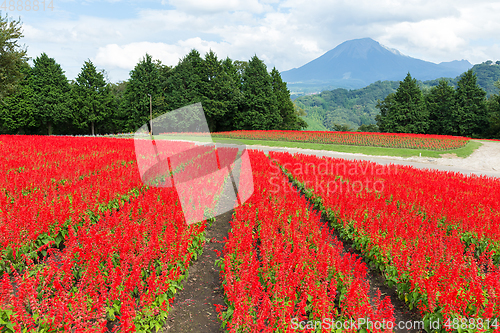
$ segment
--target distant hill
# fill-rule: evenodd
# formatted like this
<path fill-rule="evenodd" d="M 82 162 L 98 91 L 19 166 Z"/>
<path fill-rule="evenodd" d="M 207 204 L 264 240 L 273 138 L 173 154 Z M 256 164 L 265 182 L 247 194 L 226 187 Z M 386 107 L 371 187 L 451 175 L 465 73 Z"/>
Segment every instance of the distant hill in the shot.
<path fill-rule="evenodd" d="M 306 111 L 307 115 L 304 120 L 310 124 L 308 130 L 323 130 L 331 127 L 333 123 L 342 124 L 346 124 L 354 129 L 363 124 L 375 124 L 375 117 L 379 112 L 376 106 L 378 100 L 383 100 L 389 94 L 396 91 L 400 81 L 377 81 L 362 89 L 350 90 L 340 88 L 312 95 L 302 96 L 295 99 L 295 103 Z M 494 82 L 500 80 L 500 60 L 495 63 L 489 61 L 484 63 L 475 65 L 472 68 L 477 77 L 479 85 L 487 92 L 488 96 L 494 94 L 498 94 L 498 88 L 494 87 Z M 438 84 L 439 79 L 419 82 L 420 87 L 425 91 Z M 447 79 L 455 88 L 462 73 L 452 79 Z"/>
<path fill-rule="evenodd" d="M 496 61 L 495 63 L 491 61 L 486 61 L 486 62 L 472 66 L 474 72 L 477 76 L 478 85 L 482 87 L 487 93 L 487 97 L 493 94 L 496 94 L 500 91 L 493 85 L 496 81 L 500 80 L 500 61 Z M 424 81 L 424 86 L 432 87 L 439 83 L 439 79 L 434 79 L 436 80 Z M 453 79 L 449 79 L 449 81 L 452 85 L 456 87 L 460 77 L 460 75 Z"/>
<path fill-rule="evenodd" d="M 473 66 L 466 60 L 446 62 L 438 64 L 406 56 L 394 49 L 387 48 L 371 38 L 364 38 L 347 41 L 339 45 L 318 58 L 300 67 L 281 72 L 282 79 L 287 83 L 292 94 L 318 92 L 327 89 L 339 88 L 356 89 L 363 87 L 375 82 L 388 80 L 397 81 L 403 80 L 409 71 L 417 80 L 430 80 L 442 77 L 455 77 Z"/>

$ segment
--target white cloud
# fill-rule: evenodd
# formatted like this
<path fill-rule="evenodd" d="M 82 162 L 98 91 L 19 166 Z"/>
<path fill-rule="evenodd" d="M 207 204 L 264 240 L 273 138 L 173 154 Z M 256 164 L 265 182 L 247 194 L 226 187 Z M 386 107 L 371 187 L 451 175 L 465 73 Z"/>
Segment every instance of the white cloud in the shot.
<path fill-rule="evenodd" d="M 112 79 L 126 79 L 128 73 L 147 52 L 168 65 L 174 65 L 194 47 L 203 55 L 211 48 L 221 58 L 229 57 L 240 60 L 248 60 L 255 54 L 261 58 L 270 66 L 275 66 L 281 71 L 303 65 L 343 42 L 355 38 L 370 37 L 407 55 L 437 62 L 466 58 L 474 64 L 490 59 L 495 61 L 500 59 L 500 21 L 497 17 L 500 10 L 500 3 L 496 0 L 439 0 L 282 0 L 164 0 L 163 9 L 143 7 L 147 5 L 139 1 L 123 2 L 119 6 L 130 6 L 130 15 L 127 19 L 105 18 L 102 12 L 98 17 L 68 15 L 72 8 L 63 6 L 69 3 L 61 0 L 61 16 L 31 16 L 29 20 L 24 19 L 25 43 L 33 50 L 42 50 L 59 61 L 70 77 L 76 76 L 85 59 L 93 58 L 97 65 L 108 69 Z M 99 13 L 99 0 L 91 3 Z M 115 78 L 114 71 L 122 76 Z"/>
<path fill-rule="evenodd" d="M 467 58 L 473 63 L 478 63 L 485 60 L 476 49 L 476 41 L 488 38 L 489 45 L 484 45 L 483 50 L 489 49 L 492 55 L 500 59 L 500 54 L 496 51 L 500 42 L 498 38 L 498 32 L 500 28 L 500 23 L 494 18 L 500 10 L 500 4 L 484 2 L 478 2 L 471 6 L 465 4 L 457 9 L 458 15 L 440 17 L 432 19 L 426 19 L 415 22 L 399 22 L 386 26 L 385 33 L 381 36 L 382 40 L 396 46 L 401 50 L 414 56 L 437 62 L 458 59 Z"/>
<path fill-rule="evenodd" d="M 182 58 L 193 49 L 198 50 L 202 56 L 211 49 L 217 54 L 224 53 L 223 49 L 227 48 L 228 44 L 205 41 L 200 38 L 191 38 L 191 39 L 180 41 L 174 45 L 162 43 L 156 43 L 144 42 L 132 43 L 121 46 L 114 44 L 110 44 L 99 48 L 96 55 L 93 59 L 96 65 L 103 67 L 110 68 L 132 69 L 144 57 L 146 53 L 150 54 L 153 58 L 161 60 L 164 65 L 175 66 L 181 58 Z"/>

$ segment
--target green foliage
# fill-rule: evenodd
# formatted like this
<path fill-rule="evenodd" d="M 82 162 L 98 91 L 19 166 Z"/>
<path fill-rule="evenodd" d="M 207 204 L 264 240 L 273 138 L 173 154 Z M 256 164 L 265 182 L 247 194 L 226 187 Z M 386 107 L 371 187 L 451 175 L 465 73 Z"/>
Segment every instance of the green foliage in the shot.
<path fill-rule="evenodd" d="M 311 115 L 313 116 L 306 116 L 302 118 L 306 123 L 307 125 L 306 130 L 309 131 L 328 131 L 328 129 L 323 125 L 322 120 L 317 118 L 315 114 Z"/>
<path fill-rule="evenodd" d="M 307 130 L 316 130 L 320 127 L 318 123 L 319 121 L 324 128 L 332 128 L 332 123 L 337 123 L 346 124 L 352 127 L 377 123 L 375 117 L 380 114 L 377 104 L 385 99 L 390 93 L 394 93 L 399 86 L 399 82 L 393 81 L 379 81 L 361 89 L 353 90 L 348 90 L 340 88 L 330 91 L 323 91 L 322 93 L 298 97 L 294 102 L 305 110 L 307 115 L 304 119 L 310 124 Z M 500 61 L 494 63 L 490 61 L 484 63 L 475 65 L 472 70 L 477 76 L 477 84 L 486 91 L 489 97 L 495 95 L 498 91 L 493 82 L 500 80 Z M 440 80 L 446 80 L 451 88 L 456 89 L 461 76 L 455 78 L 439 79 L 422 82 L 417 82 L 424 95 L 429 95 L 432 89 L 440 84 Z M 433 129 L 432 125 L 428 128 Z"/>
<path fill-rule="evenodd" d="M 391 113 L 390 109 L 395 103 L 394 99 L 395 93 L 390 93 L 385 99 L 381 101 L 379 100 L 377 104 L 377 108 L 380 110 L 380 114 L 376 115 L 375 120 L 376 118 L 378 128 L 379 128 L 381 132 L 389 132 L 390 127 L 388 118 Z"/>
<path fill-rule="evenodd" d="M 287 83 L 283 82 L 279 71 L 274 68 L 271 72 L 273 94 L 276 96 L 277 101 L 277 105 L 280 115 L 282 119 L 282 123 L 279 127 L 280 129 L 289 130 L 299 130 L 303 128 L 307 127 L 307 123 L 299 117 L 299 113 L 301 109 L 296 109 L 296 107 L 290 98 L 290 92 L 287 87 Z"/>
<path fill-rule="evenodd" d="M 480 64 L 475 64 L 472 68 L 473 73 L 477 75 L 477 83 L 482 89 L 486 91 L 488 97 L 489 97 L 497 93 L 497 89 L 494 83 L 500 79 L 500 60 L 495 63 L 491 61 L 487 61 Z M 448 81 L 451 86 L 456 89 L 459 81 L 463 74 L 453 78 L 441 78 L 433 80 L 426 81 L 421 84 L 423 89 L 425 87 L 431 88 L 438 85 L 440 81 L 444 79 Z"/>
<path fill-rule="evenodd" d="M 161 80 L 161 63 L 153 61 L 152 57 L 147 53 L 143 58 L 134 68 L 130 73 L 130 79 L 126 85 L 119 111 L 119 122 L 123 131 L 132 132 L 144 124 L 149 123 L 150 115 L 150 98 L 148 94 L 152 94 L 153 108 L 162 107 L 163 96 Z"/>
<path fill-rule="evenodd" d="M 378 132 L 380 131 L 377 125 L 373 124 L 366 125 L 364 124 L 360 126 L 359 126 L 357 130 L 359 132 Z"/>
<path fill-rule="evenodd" d="M 117 83 L 108 83 L 108 85 L 110 92 L 113 97 L 112 100 L 113 102 L 111 107 L 112 109 L 112 114 L 110 118 L 102 124 L 102 131 L 105 133 L 116 133 L 123 132 L 122 123 L 123 125 L 123 120 L 121 119 L 120 108 L 124 100 L 124 96 L 126 88 L 128 81 L 121 81 Z"/>
<path fill-rule="evenodd" d="M 127 81 L 121 81 L 117 83 L 109 83 L 109 85 L 110 91 L 114 98 L 115 102 L 119 105 L 122 101 L 124 97 L 125 90 L 128 83 Z"/>
<path fill-rule="evenodd" d="M 237 110 L 240 97 L 239 81 L 240 82 L 239 74 L 229 58 L 223 61 L 219 60 L 215 54 L 211 51 L 206 54 L 204 60 L 196 50 L 192 50 L 186 57 L 182 59 L 176 67 L 172 69 L 165 88 L 166 98 L 168 102 L 168 110 L 173 110 L 194 103 L 201 102 L 205 112 L 205 114 L 210 131 L 220 131 L 231 127 L 231 121 Z"/>
<path fill-rule="evenodd" d="M 167 98 L 168 110 L 173 110 L 195 103 L 202 101 L 202 87 L 203 65 L 203 60 L 198 51 L 193 50 L 181 60 L 176 67 L 173 68 L 164 88 Z"/>
<path fill-rule="evenodd" d="M 0 101 L 6 96 L 16 91 L 18 84 L 23 80 L 23 69 L 27 62 L 27 51 L 19 47 L 18 40 L 23 37 L 21 29 L 21 24 L 20 20 L 16 21 L 9 20 L 8 16 L 2 17 L 0 14 Z"/>
<path fill-rule="evenodd" d="M 491 138 L 500 139 L 500 93 L 493 95 L 488 99 L 487 104 L 488 114 L 490 126 L 487 132 L 487 136 Z M 500 90 L 500 81 L 496 81 L 495 86 Z"/>
<path fill-rule="evenodd" d="M 210 130 L 212 132 L 221 130 L 225 127 L 229 129 L 232 125 L 226 121 L 233 118 L 237 110 L 240 99 L 240 93 L 238 77 L 234 75 L 235 71 L 231 66 L 230 61 L 225 63 L 217 59 L 217 56 L 211 51 L 206 54 L 203 62 L 204 72 L 202 83 L 202 103 Z"/>
<path fill-rule="evenodd" d="M 472 69 L 477 79 L 477 83 L 481 88 L 485 90 L 487 97 L 494 95 L 498 90 L 495 85 L 496 81 L 500 80 L 500 62 L 493 63 L 492 61 L 487 61 L 480 64 L 475 65 Z M 460 77 L 456 78 L 459 79 Z"/>
<path fill-rule="evenodd" d="M 381 115 L 377 118 L 379 127 L 387 132 L 400 133 L 426 133 L 429 126 L 429 115 L 427 110 L 422 92 L 417 84 L 417 80 L 412 78 L 409 72 L 405 79 L 400 84 L 397 90 L 391 98 L 384 100 L 384 104 L 379 104 L 381 111 Z"/>
<path fill-rule="evenodd" d="M 332 129 L 335 131 L 344 132 L 350 132 L 355 130 L 345 124 L 339 124 L 335 123 L 332 125 Z"/>
<path fill-rule="evenodd" d="M 271 77 L 267 71 L 265 64 L 254 55 L 244 70 L 242 78 L 242 94 L 243 94 L 238 112 L 234 118 L 234 123 L 235 129 L 242 130 L 264 130 L 279 129 L 283 121 L 277 106 L 277 98 L 273 92 L 272 81 Z"/>
<path fill-rule="evenodd" d="M 237 129 L 301 129 L 308 125 L 301 117 L 306 115 L 303 109 L 294 105 L 290 98 L 290 93 L 277 70 L 268 73 L 263 62 L 255 56 L 249 61 L 233 61 L 229 58 L 220 61 L 212 50 L 202 58 L 197 50 L 193 50 L 173 68 L 164 65 L 147 54 L 139 62 L 130 73 L 130 79 L 116 84 L 106 83 L 104 70 L 99 73 L 91 61 L 85 61 L 77 78 L 70 85 L 58 63 L 44 53 L 34 61 L 34 67 L 30 68 L 26 62 L 21 67 L 21 74 L 25 77 L 13 95 L 3 100 L 0 106 L 0 131 L 4 133 L 48 134 L 83 134 L 133 132 L 142 125 L 149 124 L 151 96 L 153 118 L 173 110 L 197 103 L 202 103 L 210 131 L 229 131 Z"/>
<path fill-rule="evenodd" d="M 453 110 L 452 115 L 454 133 L 463 136 L 476 136 L 484 132 L 488 126 L 488 118 L 485 99 L 486 93 L 477 83 L 477 78 L 473 71 L 469 70 L 462 75 L 458 83 L 458 86 L 455 93 L 455 98 L 456 106 Z"/>
<path fill-rule="evenodd" d="M 395 92 L 400 82 L 388 81 L 378 81 L 364 88 L 355 90 L 348 90 L 340 88 L 330 91 L 324 91 L 319 94 L 298 97 L 294 103 L 304 109 L 307 113 L 306 120 L 310 123 L 320 122 L 325 129 L 332 128 L 332 123 L 342 123 L 354 128 L 363 125 L 375 124 L 375 116 L 380 112 L 377 108 L 378 100 L 382 100 L 389 94 Z M 313 130 L 309 126 L 306 130 Z"/>
<path fill-rule="evenodd" d="M 70 90 L 70 86 L 64 72 L 54 59 L 49 57 L 44 53 L 34 60 L 34 66 L 32 70 L 32 77 L 31 81 L 33 90 L 32 102 L 35 109 L 35 118 L 38 126 L 43 128 L 45 133 L 49 135 L 53 133 L 54 125 L 62 124 L 69 120 L 72 116 L 68 106 L 68 100 Z"/>
<path fill-rule="evenodd" d="M 73 124 L 79 128 L 90 130 L 91 134 L 95 135 L 95 126 L 104 122 L 112 114 L 113 98 L 110 88 L 106 83 L 102 72 L 98 72 L 90 60 L 85 62 L 83 67 L 77 78 L 75 83 L 72 87 L 71 98 L 73 109 Z"/>
<path fill-rule="evenodd" d="M 31 98 L 33 94 L 33 89 L 30 83 L 31 79 L 31 67 L 25 62 L 21 69 L 21 73 L 25 76 L 20 82 L 17 91 L 4 98 L 2 103 L 0 103 L 0 121 L 2 125 L 2 133 L 20 134 L 29 132 L 31 128 L 36 127 L 36 122 L 34 113 L 35 111 Z"/>
<path fill-rule="evenodd" d="M 400 85 L 396 93 L 388 95 L 383 101 L 379 102 L 380 115 L 376 117 L 377 123 L 381 131 L 388 132 L 423 133 L 468 136 L 476 136 L 485 135 L 488 125 L 488 114 L 485 97 L 487 93 L 477 84 L 476 77 L 473 71 L 469 70 L 462 75 L 458 81 L 456 90 L 445 80 L 441 80 L 437 85 L 431 88 L 425 99 L 426 103 L 423 103 L 422 93 L 415 80 L 408 76 Z M 489 104 L 491 109 L 495 107 L 494 99 Z M 495 118 L 490 112 L 490 121 L 495 122 Z"/>
<path fill-rule="evenodd" d="M 450 121 L 452 117 L 453 110 L 455 107 L 455 92 L 453 87 L 449 84 L 447 80 L 441 79 L 438 85 L 431 88 L 430 93 L 426 96 L 427 108 L 429 112 L 429 133 L 446 135 L 450 135 L 454 133 L 452 125 Z"/>

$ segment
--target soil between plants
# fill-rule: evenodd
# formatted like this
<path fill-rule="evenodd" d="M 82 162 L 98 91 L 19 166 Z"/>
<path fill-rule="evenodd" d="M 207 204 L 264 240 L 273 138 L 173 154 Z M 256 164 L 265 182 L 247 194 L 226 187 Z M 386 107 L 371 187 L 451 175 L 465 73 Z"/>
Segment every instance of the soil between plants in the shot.
<path fill-rule="evenodd" d="M 215 304 L 225 305 L 223 290 L 220 280 L 219 272 L 219 268 L 215 266 L 215 261 L 220 258 L 216 254 L 215 250 L 222 252 L 224 245 L 224 239 L 228 234 L 233 211 L 231 211 L 218 216 L 211 226 L 207 226 L 206 231 L 206 241 L 203 248 L 203 253 L 190 265 L 188 278 L 184 283 L 184 288 L 177 293 L 175 300 L 169 312 L 167 323 L 160 332 L 164 333 L 191 332 L 224 332 L 221 328 L 222 322 L 218 319 Z"/>

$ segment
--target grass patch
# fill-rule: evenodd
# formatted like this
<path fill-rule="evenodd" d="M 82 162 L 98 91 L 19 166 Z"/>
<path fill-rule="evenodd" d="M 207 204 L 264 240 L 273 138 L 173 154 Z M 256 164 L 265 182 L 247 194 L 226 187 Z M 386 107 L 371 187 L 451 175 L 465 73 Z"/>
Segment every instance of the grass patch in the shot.
<path fill-rule="evenodd" d="M 462 157 L 464 158 L 469 156 L 477 149 L 484 144 L 481 143 L 476 141 L 469 140 L 469 141 L 466 146 L 462 148 L 453 150 L 450 150 L 449 153 L 455 153 L 458 157 Z"/>
<path fill-rule="evenodd" d="M 297 148 L 329 151 L 351 153 L 359 153 L 367 155 L 382 156 L 392 156 L 407 157 L 418 156 L 434 158 L 441 158 L 441 154 L 456 154 L 456 156 L 464 158 L 469 156 L 478 148 L 483 144 L 479 142 L 470 140 L 464 147 L 457 149 L 438 151 L 419 149 L 389 148 L 381 147 L 343 145 L 323 144 L 299 142 L 258 140 L 220 138 L 212 137 L 214 142 L 222 143 L 252 145 L 258 145 L 272 147 L 276 147 Z M 210 142 L 210 137 L 201 137 L 177 135 L 155 135 L 154 139 L 185 140 L 203 142 Z"/>

